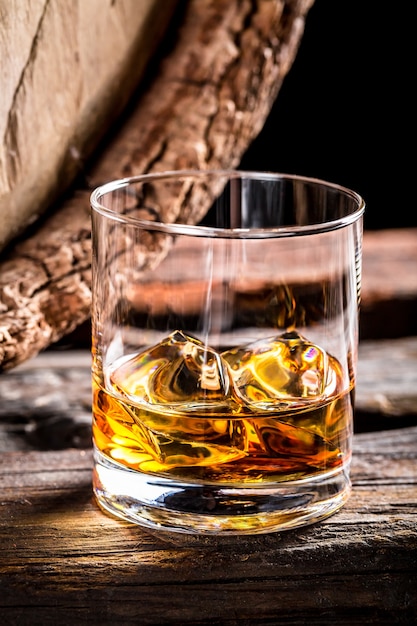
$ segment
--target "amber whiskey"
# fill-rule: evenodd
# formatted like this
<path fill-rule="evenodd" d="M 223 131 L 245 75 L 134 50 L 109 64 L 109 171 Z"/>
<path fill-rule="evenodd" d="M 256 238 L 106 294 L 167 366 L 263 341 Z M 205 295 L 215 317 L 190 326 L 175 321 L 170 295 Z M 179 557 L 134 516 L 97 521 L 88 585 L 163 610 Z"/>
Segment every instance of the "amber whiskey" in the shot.
<path fill-rule="evenodd" d="M 273 338 L 219 353 L 203 345 L 199 340 L 177 330 L 160 343 L 144 352 L 126 357 L 116 363 L 106 375 L 106 380 L 94 379 L 93 429 L 95 445 L 104 456 L 121 465 L 145 473 L 195 482 L 222 484 L 273 483 L 312 477 L 339 469 L 348 461 L 352 419 L 352 385 L 346 390 L 339 362 L 294 331 Z"/>

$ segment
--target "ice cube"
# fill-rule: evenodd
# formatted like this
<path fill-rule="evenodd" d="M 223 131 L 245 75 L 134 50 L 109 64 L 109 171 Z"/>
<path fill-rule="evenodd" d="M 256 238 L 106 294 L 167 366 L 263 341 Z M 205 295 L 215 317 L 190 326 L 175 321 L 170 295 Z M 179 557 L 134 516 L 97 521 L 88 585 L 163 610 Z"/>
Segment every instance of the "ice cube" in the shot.
<path fill-rule="evenodd" d="M 326 352 L 310 342 L 294 330 L 275 337 L 261 340 L 232 349 L 222 354 L 223 359 L 229 364 L 236 389 L 239 396 L 245 404 L 254 409 L 269 410 L 276 408 L 298 408 L 310 401 L 319 399 L 324 395 L 328 368 L 328 358 Z"/>
<path fill-rule="evenodd" d="M 229 369 L 218 353 L 197 339 L 177 330 L 172 333 L 160 343 L 128 360 L 113 373 L 112 385 L 135 402 L 181 409 L 182 413 L 200 409 L 217 413 L 232 412 L 237 408 L 233 392 L 233 385 Z"/>

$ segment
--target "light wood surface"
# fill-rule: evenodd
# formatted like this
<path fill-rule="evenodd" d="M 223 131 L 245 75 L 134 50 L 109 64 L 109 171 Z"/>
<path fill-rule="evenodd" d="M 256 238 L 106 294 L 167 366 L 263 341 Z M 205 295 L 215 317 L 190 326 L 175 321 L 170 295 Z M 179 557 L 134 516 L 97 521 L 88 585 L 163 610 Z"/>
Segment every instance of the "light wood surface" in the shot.
<path fill-rule="evenodd" d="M 166 33 L 178 4 L 177 0 L 120 0 L 113 2 L 98 0 L 53 0 L 0 0 L 0 57 L 2 61 L 2 79 L 0 105 L 0 200 L 0 250 L 48 209 L 66 190 L 75 177 L 85 166 L 86 160 L 126 105 L 138 84 L 143 78 L 147 67 Z"/>

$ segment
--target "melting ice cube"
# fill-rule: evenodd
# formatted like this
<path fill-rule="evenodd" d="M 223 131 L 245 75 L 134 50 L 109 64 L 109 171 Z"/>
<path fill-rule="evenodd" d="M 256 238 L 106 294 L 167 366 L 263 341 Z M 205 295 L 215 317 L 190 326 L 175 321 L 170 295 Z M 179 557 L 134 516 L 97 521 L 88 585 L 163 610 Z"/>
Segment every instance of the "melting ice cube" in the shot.
<path fill-rule="evenodd" d="M 296 408 L 308 401 L 320 399 L 325 391 L 328 366 L 328 358 L 326 353 L 317 346 L 311 343 L 295 331 L 291 331 L 270 339 L 263 339 L 222 353 L 222 357 L 229 364 L 238 394 L 246 404 L 253 408 L 269 410 L 273 408 L 288 406 Z"/>
<path fill-rule="evenodd" d="M 175 331 L 160 343 L 128 360 L 113 373 L 112 382 L 119 390 L 135 402 L 176 407 L 180 404 L 182 412 L 200 409 L 218 412 L 231 412 L 235 404 L 232 381 L 229 369 L 218 353 L 197 339 L 187 335 L 181 331 Z"/>

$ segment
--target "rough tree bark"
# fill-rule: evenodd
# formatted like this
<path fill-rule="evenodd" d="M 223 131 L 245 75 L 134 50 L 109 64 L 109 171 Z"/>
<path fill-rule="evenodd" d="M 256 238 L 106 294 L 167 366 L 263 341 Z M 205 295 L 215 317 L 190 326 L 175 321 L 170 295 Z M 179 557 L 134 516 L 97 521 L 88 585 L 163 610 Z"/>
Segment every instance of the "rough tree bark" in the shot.
<path fill-rule="evenodd" d="M 91 241 L 89 199 L 91 189 L 101 183 L 114 178 L 153 171 L 189 167 L 205 168 L 237 166 L 245 150 L 260 131 L 294 60 L 303 34 L 305 18 L 315 0 L 235 0 L 191 0 L 187 5 L 174 45 L 162 61 L 153 80 L 143 92 L 123 126 L 86 173 L 88 187 L 76 189 L 33 234 L 17 244 L 0 264 L 0 371 L 11 368 L 36 354 L 71 331 L 90 316 L 90 245 Z"/>

